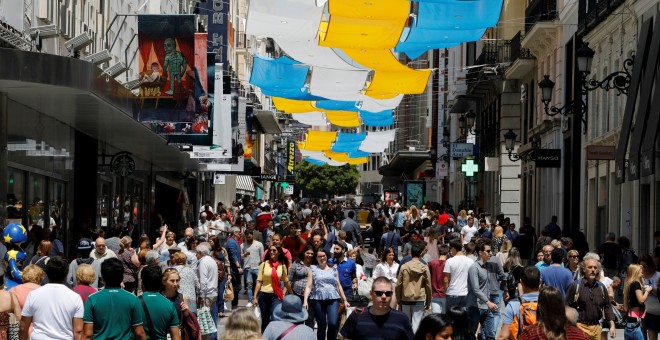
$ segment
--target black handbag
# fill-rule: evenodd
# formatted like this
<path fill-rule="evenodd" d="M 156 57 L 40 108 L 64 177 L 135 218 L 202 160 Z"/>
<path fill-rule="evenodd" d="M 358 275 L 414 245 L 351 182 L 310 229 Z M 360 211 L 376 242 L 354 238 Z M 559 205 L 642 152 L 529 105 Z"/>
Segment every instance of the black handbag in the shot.
<path fill-rule="evenodd" d="M 346 296 L 346 299 L 349 304 L 353 307 L 367 307 L 369 304 L 369 298 L 365 296 L 356 294 L 352 294 L 354 295 L 350 295 Z"/>

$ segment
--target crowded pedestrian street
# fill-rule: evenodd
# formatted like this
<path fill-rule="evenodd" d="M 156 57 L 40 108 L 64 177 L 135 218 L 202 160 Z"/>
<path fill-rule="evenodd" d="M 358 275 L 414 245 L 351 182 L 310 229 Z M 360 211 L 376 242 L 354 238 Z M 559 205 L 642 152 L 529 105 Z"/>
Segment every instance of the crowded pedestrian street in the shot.
<path fill-rule="evenodd" d="M 652 113 L 660 104 L 660 0 L 0 0 L 0 133 L 0 340 L 257 340 L 613 340 L 657 340 L 660 329 L 660 176 L 654 173 L 660 161 L 660 115 Z"/>

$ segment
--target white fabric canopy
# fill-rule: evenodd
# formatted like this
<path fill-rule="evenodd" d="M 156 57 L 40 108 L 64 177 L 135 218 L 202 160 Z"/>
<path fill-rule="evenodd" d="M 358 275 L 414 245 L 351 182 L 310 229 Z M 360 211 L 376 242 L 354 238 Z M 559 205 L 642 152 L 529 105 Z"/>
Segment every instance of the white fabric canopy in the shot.
<path fill-rule="evenodd" d="M 315 0 L 282 0 L 278 1 L 268 0 L 251 0 L 247 15 L 246 32 L 249 35 L 273 37 L 274 39 L 283 38 L 295 40 L 315 40 L 317 36 L 319 24 L 323 11 L 323 7 L 318 7 Z"/>
<path fill-rule="evenodd" d="M 284 37 L 275 39 L 276 43 L 292 58 L 300 62 L 310 65 L 324 67 L 332 69 L 345 70 L 359 70 L 363 68 L 348 58 L 343 58 L 332 48 L 319 46 L 316 37 L 308 40 L 292 40 L 291 37 L 284 36 Z"/>
<path fill-rule="evenodd" d="M 351 71 L 331 69 L 319 67 L 313 67 L 310 82 L 310 93 L 313 95 L 334 100 L 354 101 L 356 97 L 360 95 L 365 85 L 369 72 L 367 71 Z"/>
<path fill-rule="evenodd" d="M 361 101 L 362 103 L 359 109 L 363 111 L 374 112 L 378 112 L 395 109 L 400 103 L 403 98 L 402 93 L 390 99 L 375 99 L 371 97 L 364 95 L 360 95 L 356 101 Z"/>
<path fill-rule="evenodd" d="M 359 150 L 366 152 L 373 153 L 383 153 L 388 146 L 390 142 L 394 141 L 396 129 L 392 129 L 392 130 L 368 132 L 366 137 L 359 148 Z"/>
<path fill-rule="evenodd" d="M 321 151 L 320 155 L 315 155 L 309 156 L 309 158 L 324 162 L 331 166 L 341 166 L 347 164 L 347 162 L 341 162 L 335 161 L 329 158 L 322 154 L 322 152 Z"/>
<path fill-rule="evenodd" d="M 314 126 L 327 126 L 327 120 L 323 112 L 313 111 L 314 112 L 300 113 L 292 114 L 291 117 L 299 122 L 303 124 Z"/>
<path fill-rule="evenodd" d="M 323 153 L 323 151 L 312 151 L 301 149 L 299 149 L 300 153 L 301 153 L 302 157 L 310 157 L 318 159 L 318 157 L 324 156 Z"/>

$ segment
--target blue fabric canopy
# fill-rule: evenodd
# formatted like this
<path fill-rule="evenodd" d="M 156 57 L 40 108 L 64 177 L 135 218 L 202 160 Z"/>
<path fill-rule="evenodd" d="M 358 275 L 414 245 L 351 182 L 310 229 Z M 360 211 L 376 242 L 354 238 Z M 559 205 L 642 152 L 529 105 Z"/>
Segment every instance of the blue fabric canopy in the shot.
<path fill-rule="evenodd" d="M 320 109 L 328 110 L 351 111 L 355 112 L 358 111 L 358 102 L 347 101 L 329 100 L 317 100 L 314 106 Z"/>
<path fill-rule="evenodd" d="M 452 29 L 433 29 L 417 28 L 413 26 L 410 30 L 405 41 L 400 41 L 395 48 L 395 52 L 404 52 L 410 59 L 415 59 L 428 50 L 433 49 L 446 48 L 458 45 L 463 42 L 469 42 L 479 40 L 485 32 L 487 28 L 481 28 L 468 30 Z"/>
<path fill-rule="evenodd" d="M 349 158 L 361 158 L 370 156 L 370 154 L 371 153 L 358 150 L 354 151 L 350 151 L 348 152 Z"/>
<path fill-rule="evenodd" d="M 303 159 L 305 160 L 309 163 L 314 165 L 321 166 L 325 165 L 326 163 L 320 160 L 315 159 L 307 157 Z"/>
<path fill-rule="evenodd" d="M 336 140 L 332 145 L 331 150 L 335 152 L 350 152 L 357 151 L 360 146 L 366 137 L 368 132 L 352 133 L 338 132 Z"/>
<path fill-rule="evenodd" d="M 394 118 L 392 114 L 392 110 L 387 110 L 375 113 L 364 111 L 360 111 L 360 116 L 364 125 L 374 127 L 386 127 L 394 124 Z"/>
<path fill-rule="evenodd" d="M 252 70 L 250 84 L 260 87 L 263 94 L 271 96 L 300 100 L 317 100 L 322 98 L 311 95 L 305 86 L 306 80 L 310 67 L 285 56 L 275 59 L 263 56 L 255 55 Z"/>

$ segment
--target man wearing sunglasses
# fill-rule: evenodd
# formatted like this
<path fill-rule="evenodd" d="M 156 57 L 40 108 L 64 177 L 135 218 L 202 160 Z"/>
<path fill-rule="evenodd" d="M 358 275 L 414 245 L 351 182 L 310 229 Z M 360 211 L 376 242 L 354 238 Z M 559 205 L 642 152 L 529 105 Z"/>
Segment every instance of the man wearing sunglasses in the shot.
<path fill-rule="evenodd" d="M 490 239 L 484 239 L 477 243 L 478 259 L 469 269 L 468 276 L 468 291 L 467 302 L 471 333 L 476 333 L 478 326 L 481 325 L 482 340 L 495 340 L 495 326 L 495 313 L 498 313 L 498 305 L 492 301 L 489 284 L 489 280 L 492 279 L 489 274 L 489 263 L 492 253 L 492 246 Z"/>
<path fill-rule="evenodd" d="M 387 277 L 379 277 L 374 280 L 370 294 L 373 306 L 365 308 L 356 308 L 354 312 L 349 316 L 340 332 L 344 339 L 362 339 L 367 340 L 412 339 L 414 336 L 410 320 L 404 313 L 391 308 L 390 305 L 394 292 L 392 283 Z"/>

